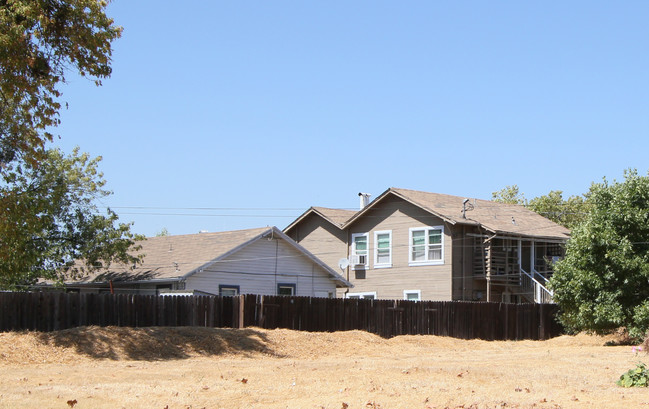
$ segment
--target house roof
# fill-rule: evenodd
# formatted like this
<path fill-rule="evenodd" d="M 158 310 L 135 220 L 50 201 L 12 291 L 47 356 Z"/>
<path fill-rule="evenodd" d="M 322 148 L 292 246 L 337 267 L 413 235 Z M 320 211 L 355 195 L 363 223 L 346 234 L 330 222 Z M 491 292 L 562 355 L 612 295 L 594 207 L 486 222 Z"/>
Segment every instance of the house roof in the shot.
<path fill-rule="evenodd" d="M 303 247 L 292 240 L 276 227 L 265 227 L 252 229 L 211 233 L 205 233 L 156 237 L 150 237 L 140 242 L 141 248 L 137 254 L 144 254 L 143 262 L 134 268 L 121 264 L 112 264 L 109 269 L 97 271 L 79 281 L 74 281 L 75 284 L 115 281 L 172 281 L 184 279 L 213 263 L 225 258 L 257 240 L 272 235 L 285 241 L 325 270 L 338 286 L 351 287 L 350 283 Z"/>
<path fill-rule="evenodd" d="M 570 231 L 566 228 L 521 205 L 503 203 L 478 199 L 469 199 L 465 216 L 462 215 L 463 203 L 467 198 L 463 197 L 397 188 L 390 188 L 376 199 L 370 206 L 376 203 L 389 194 L 393 194 L 435 215 L 452 224 L 458 224 L 479 225 L 493 233 L 531 237 L 559 239 L 564 240 L 569 239 Z M 351 224 L 353 219 L 346 223 Z"/>
<path fill-rule="evenodd" d="M 398 188 L 389 188 L 370 203 L 365 208 L 358 211 L 312 207 L 285 229 L 286 232 L 310 214 L 315 213 L 326 219 L 337 227 L 343 230 L 354 224 L 357 220 L 380 204 L 388 196 L 396 196 L 418 207 L 450 224 L 468 225 L 479 226 L 492 233 L 537 238 L 564 240 L 568 239 L 570 233 L 568 229 L 520 205 L 509 204 L 479 199 L 468 199 L 465 217 L 462 216 L 463 202 L 468 198 L 457 196 Z"/>
<path fill-rule="evenodd" d="M 289 231 L 294 226 L 310 215 L 314 214 L 324 219 L 336 227 L 341 229 L 346 222 L 352 217 L 358 213 L 358 211 L 343 209 L 338 209 L 322 207 L 310 207 L 310 208 L 297 218 L 297 219 L 284 229 L 285 232 Z"/>

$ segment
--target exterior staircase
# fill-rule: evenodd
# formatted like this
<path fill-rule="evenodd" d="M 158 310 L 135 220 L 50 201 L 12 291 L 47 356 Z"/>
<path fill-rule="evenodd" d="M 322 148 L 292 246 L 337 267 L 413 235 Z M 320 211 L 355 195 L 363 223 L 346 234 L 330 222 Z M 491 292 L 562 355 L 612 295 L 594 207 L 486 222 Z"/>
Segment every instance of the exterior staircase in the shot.
<path fill-rule="evenodd" d="M 534 270 L 530 274 L 521 268 L 521 278 L 520 283 L 521 291 L 521 295 L 530 302 L 539 303 L 553 303 L 553 292 L 547 289 L 547 279 L 541 274 Z"/>

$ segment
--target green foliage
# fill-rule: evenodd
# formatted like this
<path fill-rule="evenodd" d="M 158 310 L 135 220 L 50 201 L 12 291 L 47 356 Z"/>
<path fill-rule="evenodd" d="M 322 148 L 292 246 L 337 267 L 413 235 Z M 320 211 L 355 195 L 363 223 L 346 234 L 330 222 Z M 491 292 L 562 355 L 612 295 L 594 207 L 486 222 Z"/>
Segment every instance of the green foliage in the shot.
<path fill-rule="evenodd" d="M 546 195 L 540 196 L 529 201 L 527 207 L 539 214 L 567 228 L 572 229 L 585 220 L 589 210 L 589 204 L 586 198 L 582 196 L 570 196 L 567 200 L 563 200 L 563 191 L 555 190 L 557 191 L 551 191 Z"/>
<path fill-rule="evenodd" d="M 45 143 L 52 140 L 52 135 L 46 130 L 59 124 L 58 114 L 61 107 L 58 85 L 65 82 L 65 73 L 72 69 L 93 79 L 98 86 L 101 79 L 110 76 L 111 42 L 120 36 L 122 29 L 113 25 L 113 20 L 105 16 L 106 1 L 90 0 L 0 0 L 0 166 L 19 158 L 34 164 L 43 157 Z"/>
<path fill-rule="evenodd" d="M 163 227 L 160 231 L 155 234 L 156 237 L 162 237 L 169 236 L 169 232 L 167 228 L 165 227 Z"/>
<path fill-rule="evenodd" d="M 625 180 L 619 183 L 615 182 L 610 184 L 606 181 L 591 186 L 588 196 L 589 211 L 584 221 L 575 227 L 567 244 L 566 257 L 555 264 L 555 272 L 549 284 L 554 291 L 554 299 L 560 308 L 560 320 L 567 329 L 574 331 L 584 330 L 605 333 L 622 326 L 627 327 L 631 336 L 635 338 L 643 337 L 649 327 L 649 176 L 639 177 L 636 170 L 625 171 Z"/>
<path fill-rule="evenodd" d="M 64 276 L 75 277 L 91 270 L 107 266 L 114 261 L 132 264 L 139 260 L 127 252 L 139 237 L 130 233 L 130 224 L 118 224 L 116 214 L 109 209 L 106 215 L 99 215 L 95 202 L 111 193 L 104 189 L 105 181 L 97 169 L 100 158 L 91 158 L 75 149 L 71 155 L 65 156 L 58 150 L 46 151 L 44 161 L 36 167 L 23 163 L 9 165 L 5 171 L 0 188 L 0 277 L 0 289 L 19 289 L 40 279 L 60 281 Z M 85 260 L 75 264 L 74 260 Z"/>
<path fill-rule="evenodd" d="M 517 204 L 524 205 L 526 202 L 524 195 L 524 193 L 520 192 L 518 185 L 509 185 L 504 188 L 496 192 L 492 192 L 492 200 L 500 203 Z"/>
<path fill-rule="evenodd" d="M 643 363 L 639 363 L 636 368 L 630 370 L 623 374 L 617 382 L 616 381 L 617 385 L 625 387 L 649 387 L 649 372 L 646 367 Z"/>
<path fill-rule="evenodd" d="M 567 228 L 572 229 L 585 219 L 589 210 L 589 205 L 586 197 L 580 196 L 571 196 L 565 201 L 563 197 L 563 192 L 559 190 L 551 191 L 546 195 L 537 197 L 528 201 L 517 185 L 511 185 L 492 193 L 492 200 L 502 203 L 515 204 L 523 205 L 535 212 Z"/>

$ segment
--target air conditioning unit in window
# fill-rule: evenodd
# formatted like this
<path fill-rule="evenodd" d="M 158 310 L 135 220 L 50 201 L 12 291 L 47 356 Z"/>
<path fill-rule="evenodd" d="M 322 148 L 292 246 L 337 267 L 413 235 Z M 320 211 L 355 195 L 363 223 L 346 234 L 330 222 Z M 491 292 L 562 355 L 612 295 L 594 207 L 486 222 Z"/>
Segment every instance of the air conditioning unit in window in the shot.
<path fill-rule="evenodd" d="M 367 255 L 352 255 L 350 260 L 352 265 L 366 265 L 367 257 Z"/>

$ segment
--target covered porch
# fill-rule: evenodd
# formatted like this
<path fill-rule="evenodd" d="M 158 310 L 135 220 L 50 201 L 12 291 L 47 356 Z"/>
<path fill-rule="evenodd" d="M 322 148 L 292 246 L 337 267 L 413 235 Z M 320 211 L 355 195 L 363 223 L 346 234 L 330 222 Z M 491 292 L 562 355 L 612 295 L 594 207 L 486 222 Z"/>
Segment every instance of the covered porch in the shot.
<path fill-rule="evenodd" d="M 473 235 L 473 276 L 475 280 L 481 281 L 486 284 L 486 301 L 549 303 L 552 303 L 552 292 L 547 289 L 547 282 L 553 272 L 553 263 L 565 255 L 565 242 L 561 240 L 530 237 L 519 237 L 493 234 L 495 235 Z"/>

